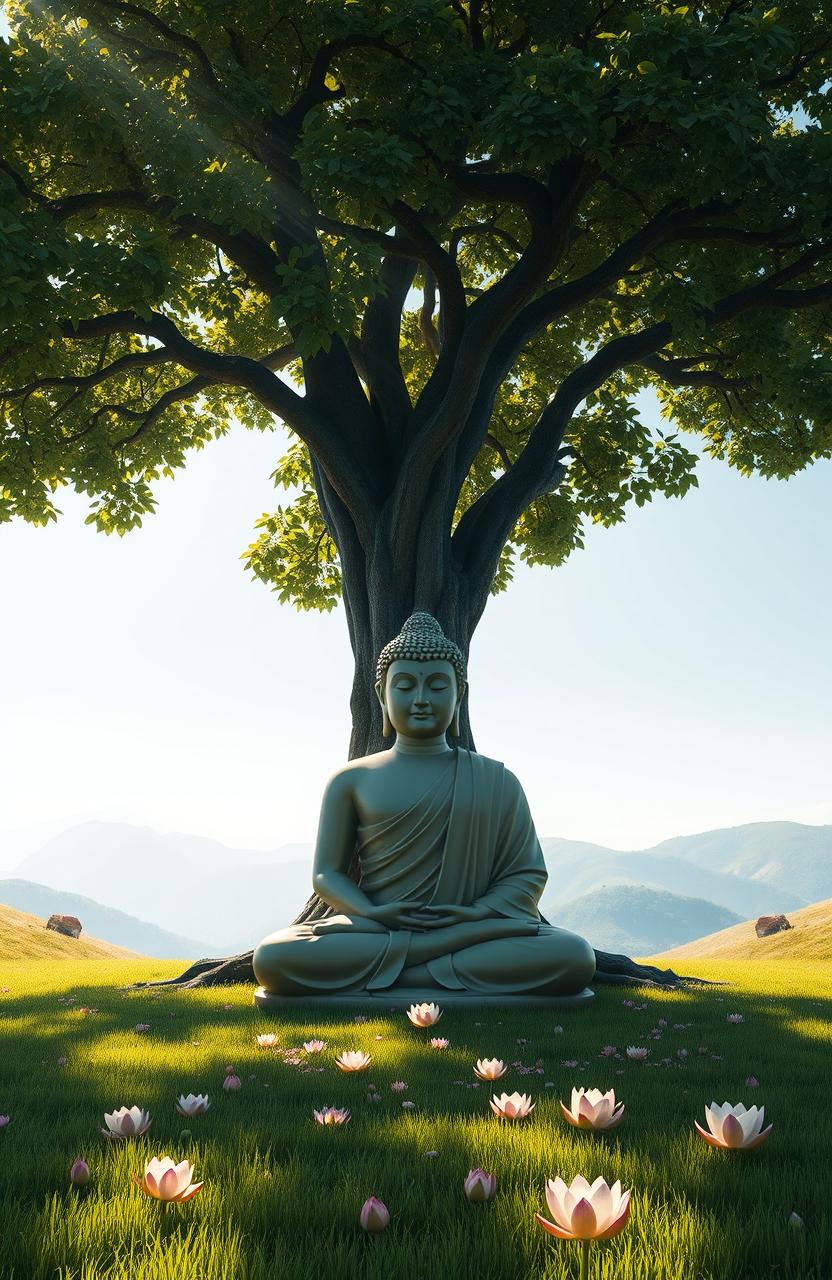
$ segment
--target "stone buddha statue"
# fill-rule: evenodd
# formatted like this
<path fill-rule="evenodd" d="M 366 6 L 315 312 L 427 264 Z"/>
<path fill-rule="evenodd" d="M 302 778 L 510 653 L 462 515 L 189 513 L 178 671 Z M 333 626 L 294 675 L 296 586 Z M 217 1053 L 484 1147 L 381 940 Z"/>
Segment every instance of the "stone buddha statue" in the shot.
<path fill-rule="evenodd" d="M 447 743 L 446 731 L 458 734 L 458 710 L 467 684 L 464 657 L 430 614 L 415 612 L 378 657 L 375 689 L 382 707 L 384 735 L 397 734 L 391 749 L 350 761 L 329 779 L 323 798 L 313 866 L 313 886 L 331 912 L 312 923 L 296 924 L 266 936 L 254 950 L 255 1003 L 266 1007 L 300 1000 L 333 1003 L 405 1003 L 431 999 L 447 1004 L 482 1004 L 503 1000 L 540 1005 L 585 1002 L 594 994 L 587 988 L 595 973 L 595 951 L 583 937 L 544 922 L 537 908 L 548 874 L 522 786 L 501 762 Z M 356 854 L 360 871 L 358 882 L 347 872 Z"/>

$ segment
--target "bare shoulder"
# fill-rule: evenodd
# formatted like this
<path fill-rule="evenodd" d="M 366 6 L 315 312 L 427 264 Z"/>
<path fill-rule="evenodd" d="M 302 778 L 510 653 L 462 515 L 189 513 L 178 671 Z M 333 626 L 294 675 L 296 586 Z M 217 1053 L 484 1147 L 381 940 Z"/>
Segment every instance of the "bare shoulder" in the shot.
<path fill-rule="evenodd" d="M 393 752 L 390 750 L 350 760 L 332 774 L 327 783 L 326 791 L 328 795 L 354 794 L 363 781 L 390 762 Z"/>

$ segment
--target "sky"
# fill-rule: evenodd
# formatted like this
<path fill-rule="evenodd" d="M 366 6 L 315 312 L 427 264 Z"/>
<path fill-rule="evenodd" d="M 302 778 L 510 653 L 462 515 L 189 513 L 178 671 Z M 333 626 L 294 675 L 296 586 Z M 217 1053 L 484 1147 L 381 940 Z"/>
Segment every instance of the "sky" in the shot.
<path fill-rule="evenodd" d="M 829 670 L 832 604 L 828 581 L 832 534 L 832 462 L 823 461 L 787 482 L 746 478 L 703 456 L 698 466 L 699 486 L 683 499 L 658 498 L 612 529 L 589 528 L 585 547 L 558 570 L 520 567 L 510 591 L 491 600 L 472 644 L 469 669 L 472 723 L 478 750 L 506 762 L 528 794 L 539 835 L 582 839 L 622 849 L 645 847 L 670 836 L 757 821 L 832 822 L 832 683 Z M 214 837 L 235 847 L 266 848 L 314 838 L 324 782 L 347 757 L 351 658 L 344 614 L 298 613 L 248 575 L 239 557 L 252 538 L 255 518 L 280 500 L 268 478 L 286 442 L 282 429 L 263 435 L 240 428 L 191 457 L 185 470 L 157 485 L 158 512 L 121 540 L 84 526 L 85 500 L 62 490 L 62 519 L 44 530 L 16 523 L 0 526 L 0 668 L 4 672 L 0 745 L 0 831 L 58 828 L 91 818 L 131 821 Z"/>
<path fill-rule="evenodd" d="M 824 461 L 786 482 L 746 478 L 703 456 L 698 471 L 700 487 L 681 500 L 659 498 L 612 529 L 588 529 L 585 548 L 557 570 L 519 568 L 509 592 L 492 600 L 472 644 L 469 671 L 472 722 L 478 750 L 505 761 L 525 786 L 538 831 L 632 850 L 681 834 L 757 821 L 832 822 L 832 595 L 828 586 L 832 544 L 832 462 Z M 0 866 L 58 829 L 91 818 L 131 821 L 214 837 L 231 845 L 264 848 L 314 838 L 325 779 L 347 758 L 351 658 L 343 613 L 299 614 L 249 577 L 238 558 L 253 537 L 254 519 L 279 501 L 268 478 L 286 443 L 281 429 L 263 436 L 240 428 L 189 459 L 186 471 L 157 485 L 159 512 L 123 539 L 109 538 L 84 525 L 84 499 L 61 493 L 62 520 L 46 529 L 0 525 Z"/>

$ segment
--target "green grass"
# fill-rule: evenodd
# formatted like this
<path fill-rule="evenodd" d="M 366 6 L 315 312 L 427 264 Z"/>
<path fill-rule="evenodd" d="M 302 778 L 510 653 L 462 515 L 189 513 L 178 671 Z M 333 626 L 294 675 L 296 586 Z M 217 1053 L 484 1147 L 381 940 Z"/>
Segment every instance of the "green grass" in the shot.
<path fill-rule="evenodd" d="M 828 1095 L 832 965 L 787 963 L 740 967 L 708 961 L 708 974 L 732 985 L 666 994 L 600 987 L 594 1009 L 569 1012 L 447 1010 L 439 1028 L 452 1044 L 440 1053 L 397 1012 L 363 1023 L 300 1009 L 294 1017 L 271 1022 L 253 1007 L 248 986 L 193 992 L 121 992 L 121 983 L 176 972 L 175 963 L 106 961 L 3 963 L 0 1000 L 0 1111 L 12 1120 L 0 1133 L 1 1280 L 274 1280 L 426 1280 L 578 1277 L 577 1247 L 548 1238 L 534 1222 L 547 1176 L 600 1175 L 633 1189 L 631 1222 L 621 1236 L 593 1249 L 591 1275 L 609 1280 L 739 1280 L 762 1277 L 826 1280 L 832 1275 L 832 1126 Z M 764 1103 L 775 1128 L 763 1147 L 744 1154 L 712 1150 L 692 1129 L 711 1099 Z M 499 1087 L 530 1091 L 537 1102 L 531 1120 L 512 1126 L 491 1118 L 488 1087 L 473 1088 L 472 1061 L 480 1055 L 545 1062 L 544 1075 L 509 1073 Z M 191 1203 L 164 1210 L 129 1181 L 151 1154 L 190 1158 L 205 1186 Z M 557 1106 L 575 1084 L 614 1088 L 627 1105 L 623 1125 L 605 1138 L 568 1128 Z M 155 1119 L 147 1138 L 114 1146 L 98 1135 L 104 1112 L 125 1104 L 147 1106 Z M 256 1046 L 254 1036 L 275 1029 L 286 1048 L 318 1033 L 329 1045 L 309 1073 Z M 492 1205 L 470 1206 L 462 1195 L 463 1176 L 475 1165 L 497 1174 L 497 1196 Z M 357 1227 L 358 1208 L 371 1193 L 387 1203 L 392 1221 L 384 1236 L 367 1240 Z M 369 1073 L 344 1077 L 333 1065 L 335 1049 L 364 1047 L 374 1056 Z M 351 1106 L 354 1118 L 344 1129 L 319 1130 L 311 1109 L 326 1103 Z M 650 1067 L 598 1056 L 602 1044 L 650 1044 Z M 188 1122 L 173 1110 L 178 1093 L 209 1092 L 213 1104 L 206 1115 Z M 69 1187 L 68 1168 L 77 1154 L 89 1162 L 92 1181 L 80 1192 Z M 224 1068 L 232 1063 L 244 1083 L 237 1094 L 223 1093 Z M 57 1000 L 69 994 L 99 1013 L 86 1017 Z M 647 1038 L 661 1016 L 669 1023 L 658 1043 Z M 792 1208 L 805 1220 L 802 1231 L 786 1225 Z M 367 1101 L 368 1080 L 381 1092 L 381 1103 Z M 405 1095 L 389 1090 L 396 1078 L 409 1082 Z M 746 1017 L 738 1027 L 724 1020 L 735 1009 Z M 647 1004 L 643 1010 L 624 1007 L 624 998 Z M 403 1097 L 417 1102 L 414 1113 L 401 1109 Z M 756 1091 L 743 1084 L 752 1073 L 761 1083 Z"/>

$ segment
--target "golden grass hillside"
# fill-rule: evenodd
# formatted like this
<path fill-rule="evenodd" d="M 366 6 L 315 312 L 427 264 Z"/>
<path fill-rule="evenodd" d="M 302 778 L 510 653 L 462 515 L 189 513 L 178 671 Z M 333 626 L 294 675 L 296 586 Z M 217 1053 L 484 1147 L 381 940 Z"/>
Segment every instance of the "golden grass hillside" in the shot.
<path fill-rule="evenodd" d="M 832 960 L 832 898 L 787 915 L 793 929 L 764 938 L 757 938 L 753 921 L 747 921 L 664 952 L 652 959 L 660 965 L 704 959 L 723 959 L 729 961 L 792 960 L 813 961 Z"/>
<path fill-rule="evenodd" d="M 119 959 L 137 959 L 139 954 L 118 946 L 81 934 L 80 938 L 74 939 L 47 929 L 45 919 L 0 904 L 0 958 L 7 960 L 52 959 L 56 960 Z"/>

